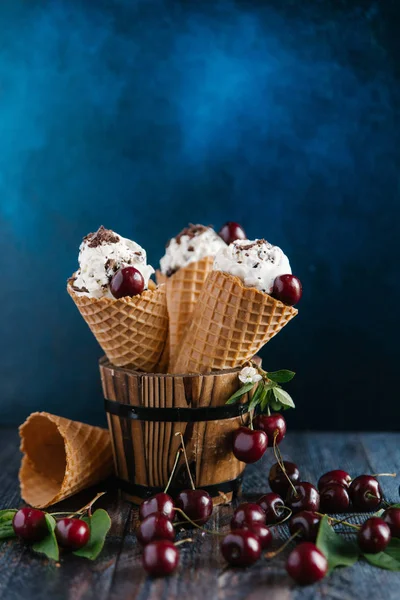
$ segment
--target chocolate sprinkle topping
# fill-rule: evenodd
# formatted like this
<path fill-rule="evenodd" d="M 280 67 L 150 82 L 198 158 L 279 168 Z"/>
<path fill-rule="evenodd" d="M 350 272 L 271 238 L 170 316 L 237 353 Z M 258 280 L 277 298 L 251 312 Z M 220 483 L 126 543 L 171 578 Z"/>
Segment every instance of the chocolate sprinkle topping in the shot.
<path fill-rule="evenodd" d="M 112 230 L 106 229 L 101 225 L 97 232 L 93 233 L 90 233 L 83 238 L 83 242 L 85 240 L 90 248 L 95 248 L 105 243 L 116 243 L 120 240 L 119 236 L 115 234 Z"/>
<path fill-rule="evenodd" d="M 266 240 L 262 239 L 259 239 L 250 244 L 246 245 L 241 245 L 239 246 L 241 250 L 248 250 L 252 248 L 257 246 L 261 246 L 266 243 Z M 246 255 L 247 257 L 247 254 Z"/>
<path fill-rule="evenodd" d="M 194 225 L 190 223 L 188 227 L 183 229 L 175 238 L 177 243 L 180 244 L 182 236 L 187 236 L 191 239 L 198 235 L 207 231 L 208 227 L 199 224 L 195 225 Z"/>
<path fill-rule="evenodd" d="M 89 293 L 88 289 L 85 287 L 80 288 L 74 285 L 75 280 L 76 282 L 76 277 L 71 277 L 68 279 L 68 283 L 74 291 L 79 292 Z"/>

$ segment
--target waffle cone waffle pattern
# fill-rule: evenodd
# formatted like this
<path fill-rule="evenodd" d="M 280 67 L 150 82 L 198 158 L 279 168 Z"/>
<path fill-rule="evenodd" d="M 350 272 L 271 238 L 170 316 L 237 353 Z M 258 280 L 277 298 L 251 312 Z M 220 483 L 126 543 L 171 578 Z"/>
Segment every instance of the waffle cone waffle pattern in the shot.
<path fill-rule="evenodd" d="M 205 373 L 210 371 L 239 367 L 249 360 L 298 313 L 297 309 L 289 306 L 254 288 L 245 287 L 239 278 L 220 271 L 212 271 L 206 279 L 176 359 L 170 367 L 171 373 Z"/>

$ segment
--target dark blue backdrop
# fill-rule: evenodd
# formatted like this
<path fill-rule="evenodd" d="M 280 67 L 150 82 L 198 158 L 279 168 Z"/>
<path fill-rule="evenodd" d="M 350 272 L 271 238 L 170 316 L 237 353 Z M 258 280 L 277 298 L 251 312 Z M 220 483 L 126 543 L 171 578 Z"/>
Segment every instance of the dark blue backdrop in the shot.
<path fill-rule="evenodd" d="M 93 422 L 102 422 L 102 400 L 96 363 L 101 351 L 65 291 L 65 281 L 76 267 L 80 237 L 103 224 L 147 247 L 150 262 L 157 265 L 165 241 L 189 221 L 219 226 L 228 219 L 242 222 L 250 237 L 264 237 L 282 247 L 305 286 L 299 316 L 263 351 L 267 369 L 288 368 L 298 371 L 290 387 L 299 409 L 289 417 L 292 428 L 397 428 L 399 421 L 397 383 L 398 351 L 400 143 L 399 24 L 396 2 L 346 1 L 195 2 L 111 0 L 3 1 L 0 7 L 0 95 L 1 317 L 0 406 L 2 422 L 18 423 L 32 410 L 45 410 Z"/>

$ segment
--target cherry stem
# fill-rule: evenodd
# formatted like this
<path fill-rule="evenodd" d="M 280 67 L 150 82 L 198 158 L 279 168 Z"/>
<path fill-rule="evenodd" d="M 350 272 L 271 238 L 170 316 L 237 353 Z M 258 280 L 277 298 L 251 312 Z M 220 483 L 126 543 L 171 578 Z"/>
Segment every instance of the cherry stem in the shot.
<path fill-rule="evenodd" d="M 392 477 L 396 477 L 397 475 L 397 473 L 380 473 L 376 474 L 369 475 L 372 477 L 379 477 L 383 476 Z"/>
<path fill-rule="evenodd" d="M 299 496 L 292 482 L 287 474 L 281 454 L 277 444 L 276 441 L 279 434 L 279 430 L 277 429 L 274 433 L 273 448 L 275 456 L 280 467 L 291 487 L 294 493 L 295 497 Z"/>
<path fill-rule="evenodd" d="M 272 526 L 277 526 L 287 521 L 292 515 L 293 514 L 291 509 L 288 507 L 285 506 L 281 508 L 288 511 L 288 514 L 281 520 L 277 522 L 272 524 Z"/>
<path fill-rule="evenodd" d="M 177 452 L 172 470 L 166 486 L 164 490 L 164 493 L 167 493 L 175 473 L 176 468 L 181 454 L 182 452 L 182 448 L 179 448 Z"/>
<path fill-rule="evenodd" d="M 300 535 L 300 530 L 297 530 L 292 536 L 288 538 L 282 546 L 277 550 L 273 552 L 268 552 L 264 555 L 266 559 L 270 559 L 275 557 L 281 553 L 294 539 Z"/>
<path fill-rule="evenodd" d="M 183 451 L 186 465 L 192 489 L 195 490 L 195 486 L 190 469 L 187 455 L 184 441 L 183 436 L 181 432 L 177 432 L 174 436 L 180 436 Z"/>
<path fill-rule="evenodd" d="M 192 543 L 193 541 L 193 539 L 191 538 L 188 538 L 184 539 L 174 543 L 174 544 L 176 547 L 185 543 Z"/>
<path fill-rule="evenodd" d="M 268 404 L 267 407 L 267 416 L 271 416 L 270 406 Z"/>
<path fill-rule="evenodd" d="M 366 498 L 368 498 L 380 500 L 381 499 L 370 492 L 367 492 L 365 495 Z"/>
<path fill-rule="evenodd" d="M 328 515 L 328 520 L 335 523 L 336 524 L 343 524 L 350 527 L 358 530 L 360 527 L 361 526 L 357 525 L 347 522 L 349 521 L 337 519 Z M 317 512 L 315 514 L 322 517 L 327 516 L 327 515 Z"/>
<path fill-rule="evenodd" d="M 103 491 L 103 492 L 98 493 L 92 500 L 80 509 L 79 510 L 72 513 L 72 515 L 69 511 L 50 513 L 48 513 L 52 516 L 68 515 L 67 519 L 68 518 L 72 518 L 76 515 L 83 515 L 86 511 L 90 517 L 91 515 L 91 509 L 95 502 L 101 497 L 107 493 Z"/>
<path fill-rule="evenodd" d="M 196 528 L 206 532 L 212 535 L 223 536 L 227 535 L 218 531 L 207 529 L 195 523 L 195 521 L 191 520 L 182 509 L 175 507 L 175 511 L 179 512 L 186 520 Z M 175 526 L 180 524 L 176 523 Z"/>

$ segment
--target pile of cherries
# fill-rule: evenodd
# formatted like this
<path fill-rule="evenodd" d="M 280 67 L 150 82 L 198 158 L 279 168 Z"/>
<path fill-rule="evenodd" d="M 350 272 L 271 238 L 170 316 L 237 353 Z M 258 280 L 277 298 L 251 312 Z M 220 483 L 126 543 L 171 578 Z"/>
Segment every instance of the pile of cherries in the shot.
<path fill-rule="evenodd" d="M 230 564 L 236 566 L 247 566 L 257 561 L 261 554 L 261 550 L 270 546 L 273 538 L 267 525 L 274 525 L 285 520 L 285 511 L 290 509 L 293 514 L 288 521 L 291 538 L 301 542 L 290 554 L 286 563 L 287 572 L 299 583 L 303 585 L 313 583 L 321 579 L 326 575 L 328 567 L 326 558 L 315 545 L 322 513 L 345 512 L 352 506 L 356 511 L 363 512 L 377 509 L 383 500 L 381 488 L 376 478 L 370 475 L 362 475 L 352 480 L 349 474 L 342 470 L 331 471 L 321 476 L 318 483 L 318 489 L 310 483 L 300 480 L 300 471 L 294 463 L 285 461 L 272 465 L 269 474 L 269 485 L 273 491 L 264 495 L 255 503 L 241 504 L 235 512 L 231 522 L 231 530 L 222 543 L 221 548 L 224 558 Z M 366 520 L 362 526 L 351 525 L 358 530 L 357 539 L 360 550 L 365 553 L 377 553 L 384 550 L 392 537 L 400 537 L 400 508 L 388 507 L 380 518 L 372 517 Z M 277 554 L 279 550 L 266 555 L 270 559 Z"/>
<path fill-rule="evenodd" d="M 15 534 L 21 539 L 29 543 L 39 542 L 48 535 L 48 528 L 45 516 L 45 512 L 32 508 L 27 507 L 19 509 L 15 514 L 12 523 Z M 86 545 L 89 540 L 90 534 L 90 530 L 88 524 L 81 519 L 68 517 L 60 519 L 56 522 L 55 533 L 58 544 L 63 548 L 67 550 L 77 550 Z"/>
<path fill-rule="evenodd" d="M 326 575 L 328 568 L 327 559 L 315 544 L 321 519 L 324 513 L 344 513 L 352 507 L 355 511 L 364 512 L 376 510 L 382 504 L 383 494 L 376 477 L 371 475 L 362 475 L 352 479 L 349 473 L 342 470 L 333 470 L 321 476 L 316 487 L 309 482 L 301 480 L 300 471 L 295 463 L 281 460 L 277 454 L 279 461 L 270 468 L 268 480 L 272 491 L 264 495 L 256 502 L 243 503 L 235 510 L 230 523 L 230 532 L 224 536 L 221 545 L 222 555 L 228 564 L 235 567 L 246 567 L 255 563 L 260 557 L 263 550 L 267 550 L 273 542 L 271 527 L 287 520 L 291 536 L 279 551 L 266 553 L 266 558 L 274 558 L 292 539 L 301 542 L 289 554 L 286 564 L 287 573 L 298 583 L 304 585 L 316 582 Z M 174 501 L 168 493 L 162 492 L 143 502 L 139 510 L 140 525 L 137 532 L 137 539 L 143 547 L 143 567 L 152 576 L 170 575 L 176 568 L 179 561 L 179 552 L 175 540 L 174 518 L 178 513 L 185 519 L 184 524 L 202 528 L 212 515 L 213 508 L 212 499 L 206 491 L 199 489 L 189 489 L 180 493 Z M 377 553 L 384 550 L 392 537 L 400 537 L 400 508 L 388 507 L 381 516 L 368 518 L 362 526 L 348 524 L 357 530 L 357 539 L 360 550 L 365 553 Z M 265 437 L 265 447 L 277 445 L 285 437 L 286 425 L 283 415 L 276 414 L 268 416 L 261 415 L 255 419 L 258 430 L 244 429 L 252 434 L 248 439 L 253 440 L 253 434 L 262 433 Z M 246 462 L 255 462 L 257 454 L 252 444 L 247 444 Z M 244 443 L 236 446 L 236 454 L 240 451 L 243 458 L 246 447 Z M 241 437 L 236 435 L 236 441 Z"/>
<path fill-rule="evenodd" d="M 146 500 L 140 505 L 139 512 L 140 525 L 137 531 L 137 538 L 143 549 L 142 563 L 145 570 L 154 577 L 170 575 L 177 567 L 179 562 L 179 551 L 175 542 L 175 529 L 173 523 L 175 516 L 181 514 L 185 520 L 183 525 L 190 523 L 194 526 L 201 527 L 210 519 L 213 511 L 213 504 L 211 496 L 204 490 L 198 489 L 188 489 L 179 493 L 175 500 L 166 492 L 161 492 Z"/>

